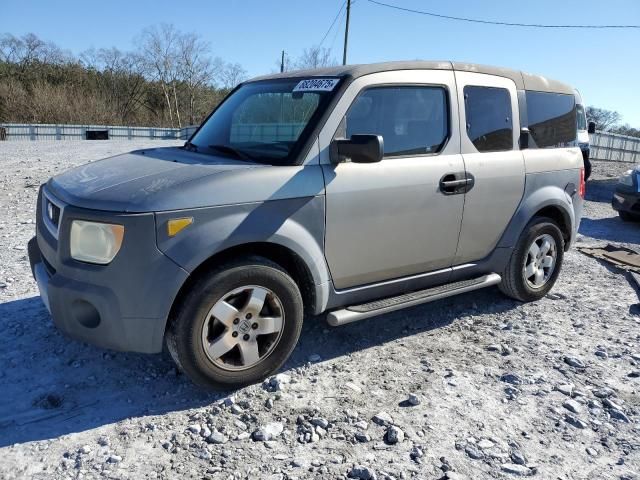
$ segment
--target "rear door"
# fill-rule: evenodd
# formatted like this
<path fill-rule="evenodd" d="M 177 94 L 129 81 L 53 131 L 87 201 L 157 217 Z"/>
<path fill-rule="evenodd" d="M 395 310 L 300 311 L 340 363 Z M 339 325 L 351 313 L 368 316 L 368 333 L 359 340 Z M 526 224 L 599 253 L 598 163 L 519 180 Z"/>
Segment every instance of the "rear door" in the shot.
<path fill-rule="evenodd" d="M 335 288 L 342 289 L 451 267 L 456 250 L 464 198 L 464 194 L 450 194 L 442 190 L 440 182 L 446 175 L 464 177 L 464 165 L 460 154 L 455 83 L 452 71 L 379 72 L 355 80 L 344 94 L 322 132 L 320 140 L 323 148 L 323 169 L 326 186 L 326 228 L 325 253 Z M 334 138 L 347 138 L 354 134 L 380 134 L 384 140 L 384 157 L 381 162 L 372 164 L 343 163 L 331 164 L 329 157 L 329 145 Z"/>
<path fill-rule="evenodd" d="M 524 193 L 525 173 L 523 154 L 519 147 L 520 123 L 516 85 L 511 79 L 479 73 L 455 72 L 458 89 L 461 141 L 461 150 L 468 176 L 473 179 L 474 185 L 465 195 L 464 211 L 457 254 L 454 263 L 458 265 L 483 259 L 493 251 L 517 208 Z"/>

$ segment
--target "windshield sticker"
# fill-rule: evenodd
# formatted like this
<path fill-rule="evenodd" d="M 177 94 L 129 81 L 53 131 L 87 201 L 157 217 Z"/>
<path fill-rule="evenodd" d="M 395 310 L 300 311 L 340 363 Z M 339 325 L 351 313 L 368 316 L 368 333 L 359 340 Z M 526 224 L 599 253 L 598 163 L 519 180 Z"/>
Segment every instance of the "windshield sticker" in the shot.
<path fill-rule="evenodd" d="M 303 80 L 298 83 L 293 90 L 293 92 L 301 92 L 324 91 L 332 91 L 339 81 L 339 79 L 335 78 L 317 78 L 313 79 L 309 79 Z"/>

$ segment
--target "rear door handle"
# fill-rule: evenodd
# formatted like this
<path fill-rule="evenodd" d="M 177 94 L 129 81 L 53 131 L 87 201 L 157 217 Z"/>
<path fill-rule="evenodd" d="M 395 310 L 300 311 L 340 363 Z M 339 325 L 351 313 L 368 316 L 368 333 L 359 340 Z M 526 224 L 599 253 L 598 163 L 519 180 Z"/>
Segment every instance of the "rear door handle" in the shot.
<path fill-rule="evenodd" d="M 441 192 L 446 195 L 462 194 L 467 192 L 474 186 L 475 180 L 471 174 L 463 172 L 458 172 L 454 173 L 448 173 L 442 177 L 439 184 Z"/>

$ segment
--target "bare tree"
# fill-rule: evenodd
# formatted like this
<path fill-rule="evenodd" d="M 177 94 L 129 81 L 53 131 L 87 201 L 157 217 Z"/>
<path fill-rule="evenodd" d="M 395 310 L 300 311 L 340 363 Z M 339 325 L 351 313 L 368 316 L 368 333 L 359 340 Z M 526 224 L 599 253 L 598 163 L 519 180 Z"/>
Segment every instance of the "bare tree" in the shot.
<path fill-rule="evenodd" d="M 227 63 L 223 68 L 219 76 L 219 80 L 223 88 L 228 89 L 232 89 L 242 82 L 247 79 L 247 73 L 245 69 L 238 63 Z"/>
<path fill-rule="evenodd" d="M 158 81 L 161 87 L 166 103 L 169 115 L 170 126 L 174 126 L 174 118 L 171 97 L 173 93 L 178 124 L 181 127 L 176 90 L 178 55 L 178 51 L 179 33 L 172 24 L 163 24 L 162 25 L 149 27 L 143 31 L 140 43 L 142 55 L 148 63 L 149 70 L 153 73 L 154 79 Z"/>
<path fill-rule="evenodd" d="M 94 47 L 88 49 L 81 52 L 78 59 L 80 64 L 84 67 L 91 70 L 99 70 L 99 62 L 100 64 L 99 53 Z"/>
<path fill-rule="evenodd" d="M 640 129 L 632 127 L 627 123 L 627 124 L 613 128 L 611 130 L 612 132 L 624 135 L 640 138 Z"/>
<path fill-rule="evenodd" d="M 21 62 L 24 54 L 24 42 L 19 38 L 11 34 L 6 33 L 0 39 L 0 61 L 17 64 Z"/>
<path fill-rule="evenodd" d="M 137 106 L 143 103 L 145 66 L 141 57 L 133 53 L 123 52 L 114 47 L 98 50 L 92 59 L 85 56 L 86 61 L 93 61 L 96 69 L 101 71 L 102 90 L 108 95 L 109 100 L 117 114 L 120 122 L 125 123 Z"/>
<path fill-rule="evenodd" d="M 304 50 L 301 56 L 296 61 L 294 66 L 298 69 L 312 69 L 336 65 L 338 63 L 331 56 L 331 49 L 315 46 L 314 46 Z"/>
<path fill-rule="evenodd" d="M 89 49 L 76 57 L 33 34 L 18 36 L 0 33 L 0 121 L 39 122 L 67 122 L 167 126 L 182 126 L 183 120 L 195 124 L 234 87 L 246 78 L 246 71 L 237 63 L 227 64 L 211 54 L 210 45 L 196 34 L 182 33 L 170 25 L 159 25 L 145 29 L 136 40 L 136 51 L 126 52 L 113 48 Z"/>
<path fill-rule="evenodd" d="M 213 59 L 210 56 L 210 44 L 194 33 L 187 33 L 179 37 L 179 52 L 178 69 L 181 79 L 186 86 L 188 98 L 189 124 L 191 125 L 195 124 L 195 109 L 196 97 L 203 87 L 210 84 L 213 80 L 215 71 L 222 68 L 222 62 L 219 58 Z"/>
<path fill-rule="evenodd" d="M 618 125 L 622 117 L 618 112 L 595 107 L 587 107 L 586 112 L 586 117 L 589 122 L 593 121 L 596 125 L 597 130 L 607 131 Z"/>

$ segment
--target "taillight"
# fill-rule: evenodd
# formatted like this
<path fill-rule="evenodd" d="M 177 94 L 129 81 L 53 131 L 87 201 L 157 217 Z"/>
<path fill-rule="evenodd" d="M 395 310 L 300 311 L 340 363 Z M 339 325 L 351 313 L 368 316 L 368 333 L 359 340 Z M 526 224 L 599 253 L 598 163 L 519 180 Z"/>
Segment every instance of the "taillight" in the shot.
<path fill-rule="evenodd" d="M 580 197 L 584 199 L 585 197 L 586 188 L 585 179 L 585 169 L 581 167 L 580 172 L 580 178 L 579 193 Z"/>

